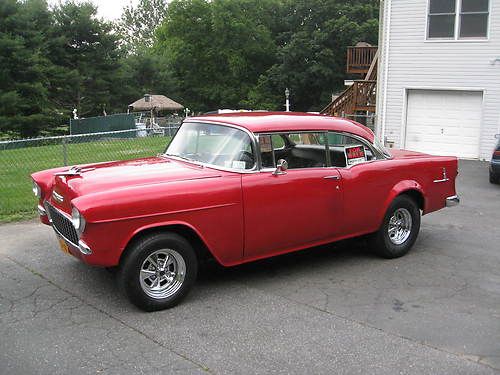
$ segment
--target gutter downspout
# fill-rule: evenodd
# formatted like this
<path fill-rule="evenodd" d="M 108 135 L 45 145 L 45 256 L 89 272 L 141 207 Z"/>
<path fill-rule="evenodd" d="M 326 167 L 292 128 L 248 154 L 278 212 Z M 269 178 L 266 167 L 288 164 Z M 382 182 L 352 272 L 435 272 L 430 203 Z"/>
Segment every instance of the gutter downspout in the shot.
<path fill-rule="evenodd" d="M 386 119 L 387 101 L 388 81 L 389 59 L 390 45 L 391 11 L 391 0 L 385 0 L 385 8 L 387 9 L 387 13 L 385 25 L 386 30 L 384 46 L 385 51 L 384 72 L 383 98 L 383 102 L 381 130 L 381 140 L 383 145 L 385 146 L 386 138 L 385 140 L 386 126 Z"/>

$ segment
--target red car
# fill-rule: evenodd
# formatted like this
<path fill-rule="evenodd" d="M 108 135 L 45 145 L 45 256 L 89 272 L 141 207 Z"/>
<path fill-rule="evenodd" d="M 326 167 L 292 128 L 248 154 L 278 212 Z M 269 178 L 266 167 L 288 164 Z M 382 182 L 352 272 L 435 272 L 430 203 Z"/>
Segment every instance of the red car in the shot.
<path fill-rule="evenodd" d="M 409 251 L 419 234 L 420 216 L 459 203 L 455 188 L 458 159 L 400 150 L 386 150 L 378 143 L 371 130 L 355 122 L 326 116 L 295 113 L 256 112 L 187 118 L 163 154 L 152 158 L 85 165 L 43 171 L 32 174 L 41 221 L 53 227 L 63 250 L 91 265 L 106 267 L 118 266 L 120 284 L 132 302 L 147 311 L 172 307 L 184 297 L 195 281 L 200 260 L 209 255 L 224 266 L 231 266 L 356 236 L 367 235 L 377 253 L 386 258 L 400 257 Z"/>

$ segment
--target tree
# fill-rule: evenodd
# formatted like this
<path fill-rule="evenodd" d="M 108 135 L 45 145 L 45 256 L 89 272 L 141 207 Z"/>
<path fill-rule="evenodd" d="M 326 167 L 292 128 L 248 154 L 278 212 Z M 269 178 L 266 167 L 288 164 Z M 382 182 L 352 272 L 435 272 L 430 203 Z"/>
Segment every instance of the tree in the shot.
<path fill-rule="evenodd" d="M 166 58 L 180 92 L 180 98 L 190 107 L 201 111 L 222 108 L 237 108 L 243 106 L 248 93 L 259 77 L 263 73 L 275 62 L 276 47 L 272 31 L 269 25 L 281 3 L 276 0 L 242 0 L 237 2 L 229 0 L 175 0 L 170 3 L 165 21 L 158 30 L 155 51 Z"/>
<path fill-rule="evenodd" d="M 287 5 L 287 17 L 289 30 L 278 36 L 281 42 L 277 52 L 278 61 L 260 77 L 257 85 L 249 94 L 249 104 L 255 107 L 263 107 L 267 109 L 280 109 L 284 99 L 282 94 L 286 86 L 291 90 L 292 109 L 296 111 L 319 110 L 330 102 L 331 93 L 342 88 L 342 84 L 345 77 L 346 48 L 362 40 L 376 45 L 378 36 L 378 0 L 331 0 L 327 2 L 320 0 L 290 0 Z"/>
<path fill-rule="evenodd" d="M 152 47 L 156 30 L 166 16 L 167 8 L 167 0 L 140 0 L 136 7 L 131 4 L 128 6 L 124 7 L 122 15 L 115 27 L 121 35 L 121 42 L 125 49 L 130 53 L 139 53 L 144 52 L 144 48 Z"/>
<path fill-rule="evenodd" d="M 120 54 L 118 48 L 118 37 L 112 33 L 112 25 L 96 18 L 96 7 L 91 3 L 81 3 L 67 2 L 56 7 L 53 12 L 54 22 L 50 36 L 49 57 L 54 66 L 51 72 L 50 88 L 51 99 L 68 117 L 73 108 L 76 108 L 80 116 L 100 115 L 105 110 L 110 111 L 118 105 L 113 94 L 121 90 L 118 73 L 120 65 Z"/>
<path fill-rule="evenodd" d="M 51 23 L 51 16 L 44 1 L 38 0 L 29 0 L 21 3 L 14 0 L 3 0 L 0 5 L 0 132 L 12 138 L 19 134 L 24 137 L 30 137 L 36 135 L 41 129 L 54 125 L 54 117 L 58 118 L 53 107 L 48 100 L 49 93 L 47 88 L 50 63 L 44 55 L 47 40 L 43 37 Z"/>

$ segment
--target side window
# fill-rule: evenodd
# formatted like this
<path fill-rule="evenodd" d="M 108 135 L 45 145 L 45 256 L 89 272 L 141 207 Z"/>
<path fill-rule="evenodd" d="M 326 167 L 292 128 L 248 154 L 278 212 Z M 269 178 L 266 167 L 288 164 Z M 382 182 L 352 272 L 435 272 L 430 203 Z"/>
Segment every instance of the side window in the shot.
<path fill-rule="evenodd" d="M 282 135 L 278 134 L 273 134 L 271 137 L 272 142 L 272 146 L 274 150 L 279 149 L 283 149 L 285 146 L 285 139 Z"/>
<path fill-rule="evenodd" d="M 260 135 L 259 139 L 262 163 L 262 168 L 274 168 L 279 159 L 287 160 L 289 169 L 327 167 L 325 139 L 326 133 L 299 132 L 297 133 L 284 133 L 269 135 Z"/>
<path fill-rule="evenodd" d="M 275 136 L 267 135 L 259 135 L 258 139 L 259 139 L 260 152 L 261 156 L 262 168 L 275 168 L 275 164 L 273 152 L 273 148 L 272 137 Z"/>
<path fill-rule="evenodd" d="M 371 148 L 364 142 L 354 137 L 351 137 L 347 135 L 333 132 L 328 132 L 328 141 L 329 145 L 331 162 L 333 167 L 342 167 L 351 166 L 360 163 L 376 159 Z"/>

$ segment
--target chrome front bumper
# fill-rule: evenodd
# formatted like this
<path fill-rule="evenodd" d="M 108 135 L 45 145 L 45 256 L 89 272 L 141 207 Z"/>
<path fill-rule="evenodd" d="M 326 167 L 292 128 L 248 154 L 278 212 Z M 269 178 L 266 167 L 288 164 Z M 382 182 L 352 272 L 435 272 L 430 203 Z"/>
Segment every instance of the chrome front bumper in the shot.
<path fill-rule="evenodd" d="M 460 202 L 459 196 L 455 195 L 447 198 L 446 199 L 446 207 L 450 207 L 457 206 Z"/>

